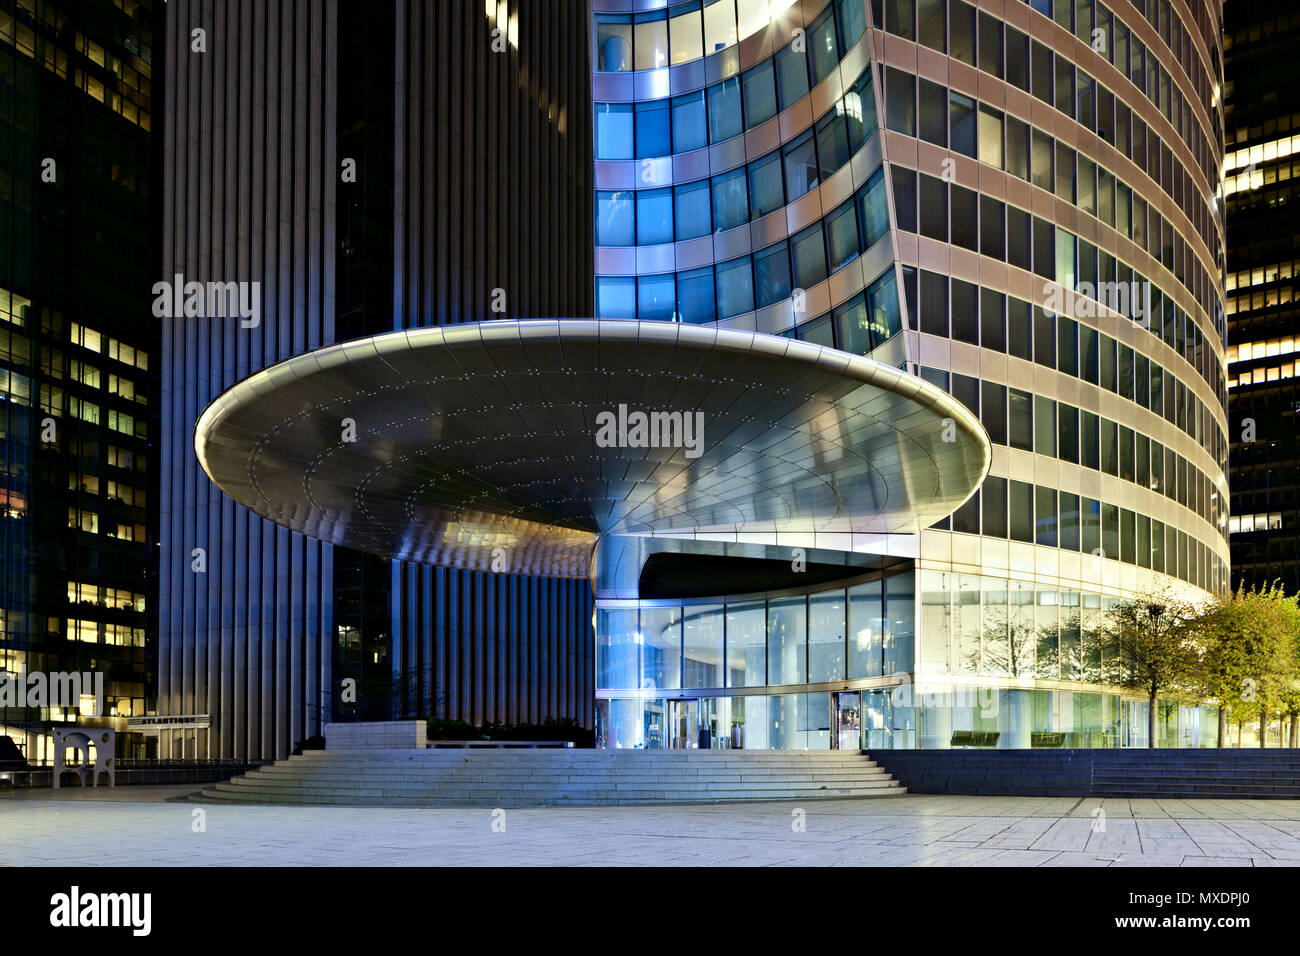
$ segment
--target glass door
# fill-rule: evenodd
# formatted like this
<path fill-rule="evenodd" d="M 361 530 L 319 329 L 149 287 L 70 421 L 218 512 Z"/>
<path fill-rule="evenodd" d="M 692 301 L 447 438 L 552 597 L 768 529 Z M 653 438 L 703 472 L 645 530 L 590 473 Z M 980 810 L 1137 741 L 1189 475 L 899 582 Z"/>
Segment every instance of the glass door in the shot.
<path fill-rule="evenodd" d="M 861 692 L 852 692 L 836 692 L 831 695 L 832 720 L 831 746 L 836 749 L 856 751 L 862 749 L 861 736 Z"/>
<path fill-rule="evenodd" d="M 698 698 L 669 701 L 670 721 L 670 736 L 669 745 L 671 749 L 697 749 L 700 745 L 699 704 Z"/>

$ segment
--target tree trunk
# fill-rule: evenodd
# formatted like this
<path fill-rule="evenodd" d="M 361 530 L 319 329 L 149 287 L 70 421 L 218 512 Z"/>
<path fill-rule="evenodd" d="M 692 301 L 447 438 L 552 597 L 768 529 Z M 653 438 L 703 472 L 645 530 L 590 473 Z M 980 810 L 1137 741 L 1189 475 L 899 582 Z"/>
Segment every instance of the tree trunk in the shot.
<path fill-rule="evenodd" d="M 1288 746 L 1293 749 L 1297 747 L 1298 739 L 1300 736 L 1300 714 L 1293 713 L 1290 715 L 1289 728 L 1289 735 Z"/>
<path fill-rule="evenodd" d="M 1156 694 L 1154 692 L 1150 695 L 1149 706 L 1149 735 L 1148 748 L 1156 748 L 1157 744 L 1157 721 L 1158 711 Z"/>
<path fill-rule="evenodd" d="M 1260 709 L 1259 746 L 1261 749 L 1266 747 L 1267 713 L 1262 703 Z"/>
<path fill-rule="evenodd" d="M 1237 721 L 1237 740 L 1236 745 L 1237 749 L 1241 749 L 1241 743 L 1242 729 L 1244 721 L 1245 720 Z"/>
<path fill-rule="evenodd" d="M 1220 750 L 1225 747 L 1227 732 L 1227 712 L 1221 705 L 1218 710 L 1217 746 Z"/>

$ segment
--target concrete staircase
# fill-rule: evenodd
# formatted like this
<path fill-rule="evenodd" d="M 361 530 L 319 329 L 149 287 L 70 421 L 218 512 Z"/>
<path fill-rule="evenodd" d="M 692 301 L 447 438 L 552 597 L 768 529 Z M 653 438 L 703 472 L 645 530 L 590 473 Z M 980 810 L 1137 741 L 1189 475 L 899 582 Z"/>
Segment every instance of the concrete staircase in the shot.
<path fill-rule="evenodd" d="M 858 751 L 673 751 L 554 749 L 518 750 L 367 750 L 312 750 L 207 788 L 190 797 L 198 802 L 413 807 L 493 807 L 553 805 L 576 806 L 663 803 L 688 803 L 893 796 L 907 792 L 883 769 Z"/>
<path fill-rule="evenodd" d="M 1047 749 L 1036 750 L 950 749 L 875 751 L 869 754 L 913 793 L 944 794 L 1148 798 L 1213 798 L 1300 799 L 1300 749 Z"/>

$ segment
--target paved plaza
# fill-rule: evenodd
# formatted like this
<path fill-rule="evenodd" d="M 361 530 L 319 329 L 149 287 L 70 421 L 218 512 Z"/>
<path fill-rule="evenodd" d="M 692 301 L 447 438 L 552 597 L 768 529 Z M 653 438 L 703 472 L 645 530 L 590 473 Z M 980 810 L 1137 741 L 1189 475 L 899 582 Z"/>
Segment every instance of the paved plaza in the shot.
<path fill-rule="evenodd" d="M 0 791 L 0 865 L 369 865 L 712 865 L 1273 866 L 1300 864 L 1300 801 L 1151 800 L 927 796 L 727 805 L 489 810 L 234 806 L 167 801 L 195 787 L 123 787 L 113 791 Z"/>

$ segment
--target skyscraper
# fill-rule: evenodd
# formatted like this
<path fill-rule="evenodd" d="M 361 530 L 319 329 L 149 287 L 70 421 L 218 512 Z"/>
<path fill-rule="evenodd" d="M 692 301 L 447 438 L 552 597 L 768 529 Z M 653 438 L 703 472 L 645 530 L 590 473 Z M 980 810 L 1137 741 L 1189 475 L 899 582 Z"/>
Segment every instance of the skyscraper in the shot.
<path fill-rule="evenodd" d="M 591 179 L 586 19 L 581 4 L 459 3 L 374 5 L 346 0 L 307 2 L 170 3 L 167 8 L 163 279 L 182 274 L 184 281 L 259 283 L 260 323 L 212 314 L 163 318 L 163 461 L 158 712 L 165 715 L 210 715 L 210 730 L 164 732 L 164 755 L 278 757 L 333 718 L 433 715 L 478 723 L 538 721 L 550 716 L 591 723 L 591 600 L 583 584 L 393 563 L 290 533 L 243 510 L 208 481 L 194 458 L 194 422 L 216 395 L 260 368 L 309 350 L 376 332 L 517 316 L 583 315 L 591 312 Z"/>
<path fill-rule="evenodd" d="M 695 545 L 643 549 L 619 589 L 597 590 L 597 731 L 603 746 L 888 747 L 1145 745 L 1150 708 L 1105 680 L 1115 650 L 1099 630 L 1105 610 L 1144 591 L 1218 592 L 1228 585 L 1226 397 L 1223 294 L 1221 4 L 1214 0 L 1036 0 L 979 8 L 962 0 L 694 0 L 653 10 L 622 0 L 592 4 L 597 314 L 603 318 L 665 320 L 773 333 L 866 356 L 937 384 L 978 415 L 994 447 L 990 477 L 954 515 L 917 535 L 882 535 L 841 550 L 750 539 L 700 556 Z M 1214 723 L 1191 701 L 1158 702 L 1157 743 L 1177 747 L 1213 740 Z"/>
<path fill-rule="evenodd" d="M 155 107 L 152 92 L 153 3 L 146 0 L 88 4 L 41 0 L 5 0 L 0 6 L 0 669 L 11 676 L 78 672 L 103 677 L 103 711 L 97 711 L 93 679 L 68 706 L 0 706 L 0 733 L 14 739 L 32 761 L 50 758 L 53 723 L 108 725 L 119 731 L 118 754 L 143 755 L 145 740 L 127 732 L 127 718 L 145 713 L 152 675 L 145 641 L 151 615 L 149 574 L 156 541 L 150 509 L 157 491 L 156 329 L 149 316 L 152 156 L 150 149 Z"/>
<path fill-rule="evenodd" d="M 1300 446 L 1297 442 L 1296 325 L 1294 244 L 1300 225 L 1292 198 L 1296 153 L 1300 151 L 1300 92 L 1296 83 L 1300 45 L 1300 21 L 1290 3 L 1264 2 L 1226 4 L 1224 37 L 1226 149 L 1224 163 L 1224 192 L 1227 224 L 1226 307 L 1228 318 L 1232 504 L 1229 528 L 1232 542 L 1234 583 L 1264 587 L 1278 580 L 1292 593 L 1300 586 L 1300 516 L 1295 494 L 1300 478 Z"/>

